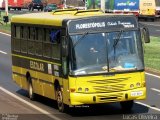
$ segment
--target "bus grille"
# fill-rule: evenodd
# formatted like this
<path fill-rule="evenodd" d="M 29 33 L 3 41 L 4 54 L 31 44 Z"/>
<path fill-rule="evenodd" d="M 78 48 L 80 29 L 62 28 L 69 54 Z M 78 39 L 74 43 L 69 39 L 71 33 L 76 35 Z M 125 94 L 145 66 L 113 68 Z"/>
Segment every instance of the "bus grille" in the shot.
<path fill-rule="evenodd" d="M 102 93 L 103 91 L 103 93 L 116 92 L 125 90 L 126 86 L 126 84 L 123 84 L 124 82 L 125 81 L 131 78 L 129 77 L 127 78 L 123 78 L 113 79 L 99 80 L 89 80 L 88 82 L 93 84 L 93 86 L 94 92 L 98 93 Z"/>
<path fill-rule="evenodd" d="M 98 98 L 100 102 L 116 102 L 120 100 L 121 100 L 121 99 L 123 96 L 123 94 L 121 93 L 117 94 L 111 95 L 97 95 L 97 99 Z"/>
<path fill-rule="evenodd" d="M 102 92 L 106 92 L 104 93 L 113 92 L 123 91 L 125 86 L 125 84 L 117 84 L 115 85 L 111 85 L 97 86 L 93 86 L 93 89 L 96 90 L 94 91 L 99 93 Z"/>
<path fill-rule="evenodd" d="M 113 79 L 99 80 L 91 80 L 87 81 L 90 83 L 101 84 L 109 84 L 122 82 L 131 78 L 129 77 L 125 78 L 121 78 Z"/>

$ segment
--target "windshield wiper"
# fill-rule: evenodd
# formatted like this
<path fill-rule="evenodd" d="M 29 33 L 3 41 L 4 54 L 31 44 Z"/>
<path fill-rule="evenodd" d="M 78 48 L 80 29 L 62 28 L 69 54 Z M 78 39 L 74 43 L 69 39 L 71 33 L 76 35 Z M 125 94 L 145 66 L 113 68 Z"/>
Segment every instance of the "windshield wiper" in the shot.
<path fill-rule="evenodd" d="M 116 55 L 115 57 L 116 53 L 116 47 L 120 39 L 123 32 L 123 30 L 121 30 L 118 34 L 115 40 L 114 41 L 113 47 L 114 49 L 114 59 L 115 61 Z"/>
<path fill-rule="evenodd" d="M 88 33 L 89 32 L 85 32 L 77 41 L 73 46 L 73 48 L 77 46 L 76 45 L 80 43 L 81 41 L 81 39 L 82 41 L 84 37 L 85 39 L 85 37 Z"/>
<path fill-rule="evenodd" d="M 120 39 L 123 32 L 123 30 L 121 30 L 118 34 L 114 42 L 113 48 L 114 46 L 114 49 L 117 45 Z"/>

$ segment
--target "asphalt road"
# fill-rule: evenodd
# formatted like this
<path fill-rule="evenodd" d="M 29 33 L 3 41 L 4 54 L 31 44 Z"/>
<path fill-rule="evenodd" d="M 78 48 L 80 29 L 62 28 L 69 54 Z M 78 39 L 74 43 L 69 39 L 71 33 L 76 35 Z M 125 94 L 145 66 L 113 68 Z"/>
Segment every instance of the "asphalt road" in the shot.
<path fill-rule="evenodd" d="M 158 19 L 154 22 L 148 21 L 140 20 L 140 23 L 142 23 L 148 26 L 149 30 L 151 36 L 160 37 L 160 18 Z"/>
<path fill-rule="evenodd" d="M 154 116 L 155 119 L 160 119 L 160 81 L 160 77 L 148 74 L 146 74 L 147 88 L 147 99 L 142 101 L 134 101 L 136 102 L 134 106 L 132 111 L 127 113 L 127 114 L 122 111 L 121 110 L 120 106 L 118 103 L 110 104 L 96 105 L 89 108 L 77 108 L 66 113 L 59 113 L 56 107 L 56 105 L 55 101 L 39 96 L 37 97 L 36 101 L 31 101 L 27 96 L 27 92 L 21 89 L 12 81 L 11 72 L 11 59 L 10 36 L 6 35 L 0 33 L 0 119 L 2 119 L 9 116 L 5 115 L 7 114 L 11 115 L 8 117 L 19 117 L 20 120 L 24 119 L 41 120 L 55 119 L 56 120 L 111 120 L 118 120 L 122 119 L 124 120 L 137 118 L 142 119 L 143 116 L 138 116 L 141 114 L 159 114 Z M 157 22 L 151 24 L 157 24 L 157 25 L 148 25 L 152 23 L 148 22 L 143 22 L 149 26 L 150 26 L 149 29 L 153 28 L 152 33 L 154 36 L 158 35 L 157 31 L 160 27 L 157 27 L 157 28 L 154 33 L 153 29 L 159 24 Z"/>

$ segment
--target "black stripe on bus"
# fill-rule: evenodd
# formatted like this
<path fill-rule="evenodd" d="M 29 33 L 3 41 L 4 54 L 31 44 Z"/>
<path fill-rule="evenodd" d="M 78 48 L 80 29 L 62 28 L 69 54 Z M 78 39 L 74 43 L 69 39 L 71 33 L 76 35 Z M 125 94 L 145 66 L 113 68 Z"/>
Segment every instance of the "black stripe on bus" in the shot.
<path fill-rule="evenodd" d="M 41 82 L 54 85 L 54 83 L 52 82 L 47 81 L 47 80 L 35 78 L 36 77 L 31 77 L 32 80 L 39 80 Z M 12 73 L 22 77 L 26 77 L 27 76 L 22 74 L 15 72 Z"/>
<path fill-rule="evenodd" d="M 12 54 L 12 62 L 13 66 L 21 67 L 23 68 L 32 70 L 40 72 L 47 74 L 52 75 L 59 77 L 62 76 L 61 64 L 48 61 L 43 60 L 41 59 L 37 59 L 25 56 L 18 55 L 14 54 Z"/>

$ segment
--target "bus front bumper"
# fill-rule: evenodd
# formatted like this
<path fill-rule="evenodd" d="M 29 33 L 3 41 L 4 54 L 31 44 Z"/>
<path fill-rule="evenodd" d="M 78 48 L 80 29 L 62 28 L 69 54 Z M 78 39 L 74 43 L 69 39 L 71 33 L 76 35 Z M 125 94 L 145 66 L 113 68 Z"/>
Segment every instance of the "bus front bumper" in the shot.
<path fill-rule="evenodd" d="M 70 101 L 71 105 L 79 105 L 90 104 L 105 103 L 118 102 L 122 101 L 135 100 L 141 100 L 146 98 L 146 89 L 144 86 L 143 88 L 139 88 L 125 91 L 118 92 L 106 93 L 71 93 L 70 96 Z"/>

